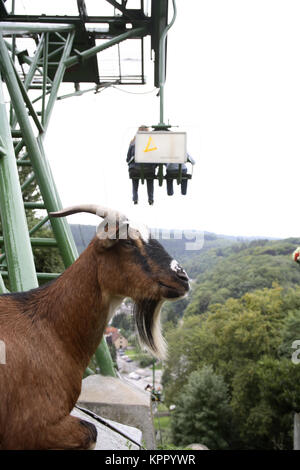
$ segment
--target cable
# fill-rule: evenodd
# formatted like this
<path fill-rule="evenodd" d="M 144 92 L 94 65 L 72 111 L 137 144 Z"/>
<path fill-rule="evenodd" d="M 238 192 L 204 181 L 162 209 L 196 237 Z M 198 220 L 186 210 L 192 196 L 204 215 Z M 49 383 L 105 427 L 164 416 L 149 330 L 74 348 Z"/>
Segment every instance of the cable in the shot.
<path fill-rule="evenodd" d="M 140 450 L 141 449 L 145 450 L 145 448 L 140 443 L 136 441 L 130 436 L 123 432 L 101 417 L 97 415 L 93 412 L 85 408 L 75 405 L 75 408 L 79 409 L 79 410 L 88 415 L 103 425 L 114 431 L 129 440 L 134 444 L 138 446 Z"/>
<path fill-rule="evenodd" d="M 124 90 L 113 85 L 110 87 L 117 89 L 115 90 L 122 91 L 124 93 L 139 95 L 149 94 L 157 91 L 157 90 L 155 87 L 153 90 L 146 92 L 132 92 L 125 90 Z"/>

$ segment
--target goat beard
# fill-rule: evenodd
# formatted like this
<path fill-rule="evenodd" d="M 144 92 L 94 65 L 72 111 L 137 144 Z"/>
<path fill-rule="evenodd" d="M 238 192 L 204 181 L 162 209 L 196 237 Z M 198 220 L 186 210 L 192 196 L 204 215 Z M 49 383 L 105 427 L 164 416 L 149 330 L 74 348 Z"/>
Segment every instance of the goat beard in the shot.
<path fill-rule="evenodd" d="M 152 355 L 159 359 L 166 359 L 166 344 L 161 332 L 160 317 L 160 313 L 163 302 L 162 300 L 144 299 L 135 302 L 134 307 L 134 315 L 139 339 L 141 346 L 146 348 Z"/>

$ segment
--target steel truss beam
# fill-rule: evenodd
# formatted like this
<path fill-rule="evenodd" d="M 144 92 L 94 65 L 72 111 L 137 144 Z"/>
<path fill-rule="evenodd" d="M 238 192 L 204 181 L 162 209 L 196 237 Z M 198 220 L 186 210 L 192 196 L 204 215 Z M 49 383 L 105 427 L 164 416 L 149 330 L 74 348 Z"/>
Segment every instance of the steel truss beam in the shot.
<path fill-rule="evenodd" d="M 3 279 L 8 279 L 11 291 L 22 291 L 37 287 L 38 280 L 48 280 L 57 277 L 58 273 L 36 273 L 31 245 L 36 246 L 58 246 L 65 266 L 71 265 L 78 256 L 77 250 L 69 226 L 64 218 L 54 218 L 50 220 L 54 237 L 46 239 L 32 237 L 45 223 L 49 223 L 48 212 L 60 210 L 62 206 L 51 170 L 44 149 L 44 140 L 58 92 L 66 70 L 74 65 L 88 60 L 100 52 L 130 38 L 142 38 L 151 33 L 152 47 L 155 52 L 155 63 L 157 67 L 164 54 L 164 49 L 159 41 L 166 22 L 168 0 L 152 0 L 153 17 L 149 18 L 144 15 L 142 0 L 140 10 L 127 10 L 125 0 L 120 3 L 113 0 L 106 0 L 121 12 L 122 16 L 108 17 L 85 17 L 86 23 L 105 23 L 109 25 L 107 33 L 100 30 L 93 34 L 95 38 L 108 39 L 104 44 L 88 47 L 79 51 L 73 48 L 75 35 L 86 29 L 82 17 L 53 17 L 14 15 L 4 15 L 5 21 L 0 21 L 0 208 L 4 238 L 0 238 L 0 247 L 5 250 L 0 256 L 0 292 L 7 292 Z M 103 375 L 116 375 L 106 341 L 102 340 L 95 355 Z M 32 57 L 25 51 L 17 51 L 15 37 L 34 37 L 37 42 L 36 51 Z M 25 209 L 47 209 L 47 215 L 28 232 Z M 43 201 L 23 201 L 22 193 L 33 181 L 37 182 Z M 1 80 L 5 82 L 11 101 L 10 118 L 8 119 Z M 28 167 L 30 171 L 21 187 L 18 172 Z M 21 76 L 14 63 L 17 58 L 23 70 L 23 64 L 28 65 L 28 71 Z M 41 89 L 40 97 L 30 98 L 31 90 Z M 159 85 L 163 94 L 164 75 Z M 84 10 L 84 0 L 77 3 Z M 131 23 L 132 29 L 127 29 L 127 23 Z M 12 38 L 11 43 L 4 38 Z M 49 72 L 52 67 L 52 74 L 50 79 Z M 102 87 L 97 84 L 97 92 Z M 110 84 L 105 82 L 103 89 Z M 162 62 L 161 67 L 166 68 Z"/>
<path fill-rule="evenodd" d="M 4 245 L 5 251 L 0 257 L 0 292 L 6 291 L 3 279 L 9 279 L 11 291 L 27 290 L 38 286 L 38 280 L 49 280 L 57 277 L 58 273 L 36 273 L 31 246 L 58 246 L 66 267 L 72 264 L 78 256 L 77 250 L 68 224 L 64 218 L 54 218 L 50 220 L 54 237 L 49 239 L 34 238 L 30 237 L 50 219 L 46 216 L 29 233 L 24 209 L 45 209 L 49 212 L 60 210 L 62 206 L 44 148 L 44 140 L 53 109 L 66 68 L 79 61 L 85 60 L 98 52 L 133 36 L 146 33 L 145 29 L 131 30 L 106 43 L 77 55 L 71 56 L 75 32 L 73 27 L 63 27 L 64 36 L 60 35 L 61 28 L 54 28 L 60 38 L 58 47 L 60 56 L 53 81 L 47 75 L 49 62 L 55 54 L 50 57 L 48 53 L 50 29 L 46 25 L 36 25 L 31 29 L 31 25 L 27 25 L 26 34 L 30 31 L 41 32 L 35 55 L 31 57 L 23 57 L 30 68 L 22 80 L 13 61 L 13 56 L 19 53 L 8 43 L 0 31 L 0 71 L 10 96 L 12 106 L 10 124 L 6 113 L 1 80 L 0 99 L 0 207 L 3 229 L 3 239 L 0 237 L 0 247 Z M 96 357 L 103 375 L 116 375 L 106 343 L 103 339 L 97 350 Z M 23 202 L 22 191 L 35 179 L 42 195 L 42 202 Z M 37 73 L 41 78 L 41 94 L 39 99 L 30 100 L 30 90 Z M 32 169 L 24 183 L 20 186 L 17 168 L 26 166 Z M 39 111 L 35 108 L 38 104 L 42 107 Z M 14 142 L 13 138 L 19 140 Z"/>

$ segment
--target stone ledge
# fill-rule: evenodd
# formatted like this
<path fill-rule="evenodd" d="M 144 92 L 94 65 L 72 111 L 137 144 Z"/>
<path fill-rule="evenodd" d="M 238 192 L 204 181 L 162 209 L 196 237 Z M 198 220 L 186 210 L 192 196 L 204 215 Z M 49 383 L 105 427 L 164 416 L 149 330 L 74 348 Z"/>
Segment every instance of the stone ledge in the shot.
<path fill-rule="evenodd" d="M 125 434 L 128 435 L 128 439 L 114 431 L 85 413 L 75 407 L 70 414 L 86 421 L 93 423 L 96 427 L 98 432 L 96 447 L 92 450 L 139 450 L 139 448 L 136 444 L 132 443 L 130 439 L 132 439 L 136 442 L 142 445 L 142 432 L 138 429 L 106 419 L 110 424 Z"/>
<path fill-rule="evenodd" d="M 147 449 L 156 449 L 153 421 L 150 395 L 125 381 L 121 378 L 105 377 L 97 374 L 89 376 L 82 381 L 82 389 L 78 401 L 78 405 L 88 409 L 106 419 L 110 419 L 128 426 L 132 426 L 142 431 L 142 438 Z"/>

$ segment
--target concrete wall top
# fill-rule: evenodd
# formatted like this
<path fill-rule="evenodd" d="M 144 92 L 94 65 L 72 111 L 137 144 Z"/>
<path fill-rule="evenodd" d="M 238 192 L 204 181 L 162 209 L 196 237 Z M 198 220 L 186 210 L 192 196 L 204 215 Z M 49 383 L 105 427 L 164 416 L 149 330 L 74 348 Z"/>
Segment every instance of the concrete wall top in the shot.
<path fill-rule="evenodd" d="M 80 396 L 78 400 L 80 402 L 105 403 L 131 405 L 131 404 L 149 407 L 149 394 L 138 389 L 127 382 L 120 379 L 107 376 L 102 376 L 98 374 L 86 377 L 82 382 L 82 388 Z"/>

